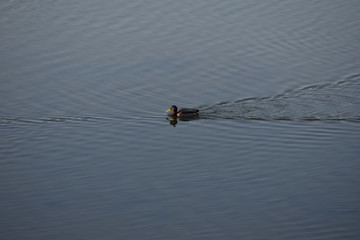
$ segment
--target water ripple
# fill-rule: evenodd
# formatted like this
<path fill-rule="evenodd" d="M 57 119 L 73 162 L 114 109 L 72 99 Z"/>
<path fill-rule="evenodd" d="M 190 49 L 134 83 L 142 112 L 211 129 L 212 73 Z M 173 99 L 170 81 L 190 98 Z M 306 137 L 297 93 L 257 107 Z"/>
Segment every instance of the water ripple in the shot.
<path fill-rule="evenodd" d="M 203 118 L 219 118 L 242 119 L 267 120 L 297 120 L 314 121 L 329 120 L 356 121 L 360 121 L 360 74 L 354 74 L 342 80 L 332 83 L 319 84 L 304 87 L 288 91 L 282 94 L 271 97 L 242 99 L 214 104 L 200 107 Z"/>

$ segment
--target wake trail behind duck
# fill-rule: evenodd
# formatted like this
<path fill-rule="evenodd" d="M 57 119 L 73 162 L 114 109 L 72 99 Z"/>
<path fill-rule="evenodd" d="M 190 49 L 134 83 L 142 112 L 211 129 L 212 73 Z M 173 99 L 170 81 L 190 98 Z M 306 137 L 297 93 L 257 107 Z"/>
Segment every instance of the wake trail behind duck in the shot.
<path fill-rule="evenodd" d="M 333 120 L 356 121 L 360 121 L 360 74 L 354 74 L 346 78 L 332 83 L 327 83 L 308 86 L 284 92 L 283 94 L 277 95 L 272 97 L 240 99 L 232 101 L 219 103 L 200 107 L 202 118 L 216 118 L 247 119 L 270 120 Z"/>

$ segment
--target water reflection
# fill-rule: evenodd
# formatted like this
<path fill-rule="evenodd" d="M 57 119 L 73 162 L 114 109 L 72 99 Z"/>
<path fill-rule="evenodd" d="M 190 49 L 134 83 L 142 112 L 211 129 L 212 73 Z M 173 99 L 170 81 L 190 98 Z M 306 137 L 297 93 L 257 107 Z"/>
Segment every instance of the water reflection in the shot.
<path fill-rule="evenodd" d="M 197 116 L 189 116 L 183 117 L 171 116 L 167 116 L 166 119 L 169 123 L 171 125 L 175 128 L 178 123 L 178 119 L 180 121 L 190 121 L 199 119 L 199 118 L 198 114 Z"/>

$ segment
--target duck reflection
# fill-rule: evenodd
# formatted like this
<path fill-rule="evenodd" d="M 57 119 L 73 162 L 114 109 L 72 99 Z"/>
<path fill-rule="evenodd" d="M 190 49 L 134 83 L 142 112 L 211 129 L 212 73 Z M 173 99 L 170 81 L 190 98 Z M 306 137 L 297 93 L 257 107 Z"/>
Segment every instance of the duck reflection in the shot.
<path fill-rule="evenodd" d="M 173 126 L 174 128 L 178 123 L 178 121 L 183 121 L 183 122 L 195 120 L 200 118 L 199 117 L 198 115 L 196 116 L 186 117 L 182 117 L 170 116 L 166 117 L 166 120 L 168 120 L 169 124 Z"/>

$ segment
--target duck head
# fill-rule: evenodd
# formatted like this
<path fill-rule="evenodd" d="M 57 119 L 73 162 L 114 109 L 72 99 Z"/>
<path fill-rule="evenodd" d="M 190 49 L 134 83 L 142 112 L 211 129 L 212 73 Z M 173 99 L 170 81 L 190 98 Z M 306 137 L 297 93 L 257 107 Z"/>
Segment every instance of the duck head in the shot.
<path fill-rule="evenodd" d="M 174 105 L 173 105 L 165 112 L 167 112 L 172 116 L 176 116 L 178 111 L 178 108 Z"/>

